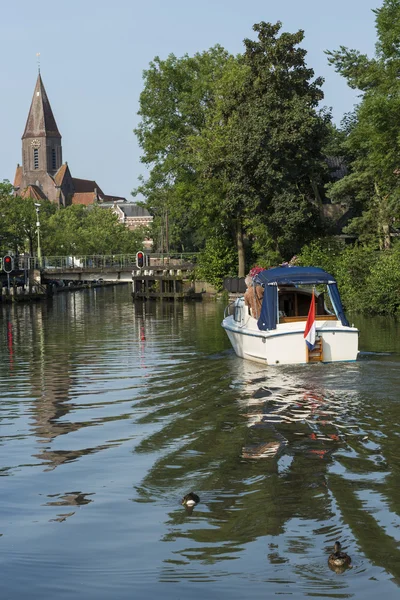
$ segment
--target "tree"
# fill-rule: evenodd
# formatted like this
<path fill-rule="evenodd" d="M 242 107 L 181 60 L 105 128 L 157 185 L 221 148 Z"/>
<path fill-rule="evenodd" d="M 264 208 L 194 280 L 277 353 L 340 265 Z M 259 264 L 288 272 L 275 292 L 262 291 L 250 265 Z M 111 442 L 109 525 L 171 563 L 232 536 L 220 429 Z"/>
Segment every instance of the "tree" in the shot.
<path fill-rule="evenodd" d="M 104 254 L 135 253 L 143 247 L 143 240 L 149 233 L 146 228 L 141 228 L 131 231 L 118 221 L 117 215 L 110 209 L 101 208 L 97 206 L 91 207 L 80 205 L 72 205 L 66 208 L 59 207 L 47 200 L 43 200 L 39 202 L 40 227 L 40 235 L 42 254 L 49 256 L 76 256 L 88 254 Z M 35 204 L 39 201 L 31 198 L 23 198 L 13 195 L 13 186 L 5 180 L 0 186 L 0 245 L 2 252 L 11 251 L 17 254 L 27 251 L 32 255 L 37 251 L 37 217 Z"/>
<path fill-rule="evenodd" d="M 197 139 L 198 156 L 205 179 L 212 180 L 211 188 L 221 187 L 218 194 L 223 202 L 215 203 L 213 194 L 208 195 L 210 214 L 221 215 L 227 227 L 232 231 L 238 253 L 239 275 L 245 275 L 245 236 L 255 239 L 263 259 L 288 255 L 297 251 L 305 241 L 312 238 L 320 228 L 319 211 L 315 190 L 321 184 L 325 166 L 322 149 L 329 132 L 330 115 L 316 110 L 323 97 L 321 86 L 324 81 L 320 78 L 313 80 L 314 72 L 305 65 L 306 50 L 298 47 L 304 36 L 303 32 L 279 34 L 282 23 L 273 24 L 261 22 L 253 27 L 259 36 L 256 41 L 245 39 L 245 54 L 228 63 L 223 76 L 217 84 L 214 104 L 209 114 L 208 126 Z"/>
<path fill-rule="evenodd" d="M 76 256 L 92 254 L 109 254 L 134 253 L 142 248 L 144 239 L 147 233 L 146 227 L 131 231 L 118 221 L 118 216 L 110 209 L 102 208 L 98 206 L 88 207 L 80 205 L 72 205 L 66 208 L 61 208 L 50 218 L 48 235 L 44 241 L 44 246 L 48 255 L 59 255 Z"/>
<path fill-rule="evenodd" d="M 400 218 L 400 187 L 399 183 L 400 169 L 399 157 L 400 145 L 400 82 L 398 76 L 400 69 L 400 0 L 384 0 L 382 7 L 374 11 L 376 18 L 377 40 L 375 57 L 371 59 L 356 50 L 351 50 L 342 46 L 338 51 L 328 51 L 329 61 L 341 75 L 347 79 L 349 86 L 362 92 L 362 98 L 354 113 L 344 147 L 351 157 L 349 174 L 333 186 L 329 193 L 333 201 L 349 201 L 359 211 L 359 215 L 353 219 L 348 228 L 349 232 L 356 233 L 361 241 L 376 244 L 383 250 L 391 246 L 390 229 Z"/>
<path fill-rule="evenodd" d="M 165 222 L 168 214 L 169 240 L 174 244 L 204 245 L 205 238 L 229 238 L 238 255 L 238 272 L 241 277 L 245 272 L 246 241 L 262 238 L 264 252 L 275 255 L 291 254 L 319 228 L 319 208 L 315 199 L 315 189 L 321 181 L 324 165 L 321 148 L 328 133 L 329 114 L 317 112 L 317 107 L 323 96 L 321 90 L 322 78 L 314 79 L 314 72 L 305 65 L 305 50 L 298 47 L 303 39 L 303 32 L 279 34 L 281 24 L 261 23 L 253 27 L 259 36 L 257 41 L 245 40 L 245 53 L 234 58 L 219 46 L 203 53 L 178 59 L 172 55 L 164 62 L 157 57 L 145 74 L 145 88 L 141 96 L 140 113 L 142 120 L 136 131 L 144 153 L 142 159 L 150 168 L 150 174 L 137 191 L 144 195 L 147 206 L 165 235 Z"/>
<path fill-rule="evenodd" d="M 213 90 L 215 82 L 220 77 L 229 54 L 222 47 L 216 46 L 208 51 L 178 58 L 172 54 L 164 61 L 157 56 L 144 73 L 144 88 L 140 97 L 140 111 L 141 121 L 135 131 L 143 152 L 141 160 L 150 169 L 147 181 L 143 178 L 134 195 L 144 195 L 146 207 L 154 217 L 153 237 L 160 250 L 166 250 L 170 247 L 189 250 L 200 246 L 204 243 L 205 234 L 202 230 L 201 200 L 202 192 L 198 185 L 198 178 L 194 168 L 190 149 L 188 145 L 188 136 L 199 134 L 204 126 L 207 112 L 214 99 Z"/>
<path fill-rule="evenodd" d="M 0 185 L 0 249 L 2 254 L 6 252 L 11 249 L 11 239 L 10 234 L 8 230 L 8 223 L 6 217 L 6 209 L 8 202 L 13 196 L 13 187 L 8 180 L 4 180 Z"/>
<path fill-rule="evenodd" d="M 207 239 L 204 250 L 200 254 L 197 264 L 196 271 L 196 277 L 210 283 L 218 290 L 222 288 L 223 279 L 228 276 L 234 276 L 237 271 L 235 252 L 230 240 L 222 237 L 217 238 L 211 238 Z"/>
<path fill-rule="evenodd" d="M 13 195 L 13 186 L 8 182 L 3 182 L 0 186 L 0 201 L 1 227 L 2 247 L 17 254 L 27 251 L 32 255 L 37 251 L 37 218 L 35 205 L 38 201 L 31 198 L 23 198 Z M 57 207 L 47 200 L 42 200 L 40 203 L 40 226 L 41 240 L 45 239 L 48 219 L 55 211 Z"/>

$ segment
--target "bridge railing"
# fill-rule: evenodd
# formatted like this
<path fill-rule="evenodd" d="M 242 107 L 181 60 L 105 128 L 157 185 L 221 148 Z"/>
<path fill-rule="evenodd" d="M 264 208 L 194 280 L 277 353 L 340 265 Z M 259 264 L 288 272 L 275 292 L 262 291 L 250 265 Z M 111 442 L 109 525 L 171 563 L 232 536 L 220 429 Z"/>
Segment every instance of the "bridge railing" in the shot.
<path fill-rule="evenodd" d="M 60 270 L 87 269 L 94 268 L 99 269 L 110 268 L 131 269 L 136 266 L 136 254 L 121 254 L 119 255 L 96 255 L 74 256 L 46 256 L 41 258 L 20 256 L 18 262 L 19 269 L 31 269 Z M 150 265 L 160 265 L 164 266 L 185 264 L 186 263 L 195 264 L 199 253 L 170 253 L 172 254 L 148 253 Z"/>

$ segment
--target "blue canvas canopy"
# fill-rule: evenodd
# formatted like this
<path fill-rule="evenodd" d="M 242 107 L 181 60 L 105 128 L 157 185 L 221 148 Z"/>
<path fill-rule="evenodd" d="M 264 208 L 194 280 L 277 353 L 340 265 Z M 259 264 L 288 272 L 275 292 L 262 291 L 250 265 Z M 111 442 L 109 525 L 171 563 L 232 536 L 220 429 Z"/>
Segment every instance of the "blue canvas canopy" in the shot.
<path fill-rule="evenodd" d="M 271 330 L 276 329 L 278 318 L 278 285 L 309 285 L 326 284 L 331 301 L 336 315 L 344 326 L 350 326 L 345 316 L 338 288 L 333 276 L 322 269 L 314 267 L 278 267 L 273 269 L 263 270 L 254 277 L 254 283 L 264 287 L 264 294 L 260 317 L 258 321 L 258 326 L 260 330 Z"/>

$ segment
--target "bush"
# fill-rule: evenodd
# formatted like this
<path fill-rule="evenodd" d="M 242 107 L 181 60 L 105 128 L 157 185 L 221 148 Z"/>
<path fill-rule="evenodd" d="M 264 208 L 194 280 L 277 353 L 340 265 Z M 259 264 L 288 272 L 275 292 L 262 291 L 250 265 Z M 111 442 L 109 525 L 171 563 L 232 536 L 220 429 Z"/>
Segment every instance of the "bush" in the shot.
<path fill-rule="evenodd" d="M 400 248 L 398 245 L 393 251 L 379 252 L 379 259 L 372 266 L 368 277 L 366 281 L 366 291 L 364 311 L 371 314 L 394 314 L 399 311 L 400 305 Z"/>
<path fill-rule="evenodd" d="M 237 258 L 235 249 L 232 248 L 231 242 L 222 238 L 209 238 L 206 243 L 204 250 L 200 254 L 198 258 L 196 270 L 196 279 L 204 280 L 212 285 L 218 290 L 222 289 L 223 278 L 237 275 Z"/>
<path fill-rule="evenodd" d="M 347 310 L 362 312 L 368 314 L 392 315 L 400 311 L 400 245 L 398 244 L 390 251 L 380 252 L 368 247 L 357 246 L 353 247 L 345 247 L 342 242 L 335 240 L 321 240 L 304 247 L 298 257 L 298 263 L 304 266 L 314 266 L 323 268 L 334 276 L 338 284 L 343 302 Z"/>

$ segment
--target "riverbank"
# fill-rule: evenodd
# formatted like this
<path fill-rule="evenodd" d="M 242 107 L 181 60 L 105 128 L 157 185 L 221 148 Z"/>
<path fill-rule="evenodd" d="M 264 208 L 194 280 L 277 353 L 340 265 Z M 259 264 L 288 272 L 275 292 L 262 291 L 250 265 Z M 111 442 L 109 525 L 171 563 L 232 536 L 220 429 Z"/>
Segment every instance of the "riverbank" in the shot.
<path fill-rule="evenodd" d="M 57 294 L 74 292 L 86 289 L 115 286 L 129 283 L 122 281 L 96 281 L 81 283 L 80 282 L 74 283 L 70 282 L 66 285 L 60 282 L 43 285 L 39 284 L 33 285 L 29 290 L 29 286 L 11 286 L 10 289 L 2 287 L 0 298 L 0 303 L 11 303 L 36 302 L 50 298 Z"/>

